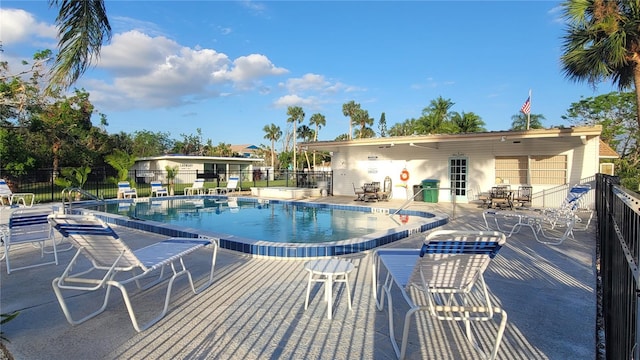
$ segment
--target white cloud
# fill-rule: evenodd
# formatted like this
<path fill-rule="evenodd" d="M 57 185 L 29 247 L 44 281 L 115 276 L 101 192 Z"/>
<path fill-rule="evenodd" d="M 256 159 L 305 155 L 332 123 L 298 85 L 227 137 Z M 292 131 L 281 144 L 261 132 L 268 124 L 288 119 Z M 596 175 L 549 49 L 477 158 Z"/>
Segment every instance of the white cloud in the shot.
<path fill-rule="evenodd" d="M 34 42 L 36 38 L 52 39 L 56 39 L 56 29 L 54 25 L 49 25 L 45 23 L 37 21 L 32 14 L 23 10 L 15 9 L 0 9 L 0 32 L 3 46 L 11 45 L 22 42 Z"/>
<path fill-rule="evenodd" d="M 84 81 L 93 101 L 102 106 L 113 109 L 171 107 L 219 96 L 229 88 L 246 91 L 255 91 L 262 94 L 269 93 L 269 87 L 262 84 L 264 77 L 281 75 L 287 73 L 287 69 L 276 67 L 265 55 L 255 54 L 243 56 L 231 61 L 226 54 L 220 53 L 212 49 L 192 48 L 182 46 L 174 41 L 162 36 L 153 37 L 138 31 L 130 31 L 125 33 L 114 35 L 112 43 L 103 47 L 100 60 L 97 67 L 112 76 L 113 82 L 108 82 L 100 80 Z"/>
<path fill-rule="evenodd" d="M 286 95 L 281 97 L 274 102 L 274 106 L 277 108 L 285 108 L 291 106 L 297 106 L 316 109 L 318 106 L 318 99 L 314 98 L 315 97 L 304 98 L 297 95 Z"/>

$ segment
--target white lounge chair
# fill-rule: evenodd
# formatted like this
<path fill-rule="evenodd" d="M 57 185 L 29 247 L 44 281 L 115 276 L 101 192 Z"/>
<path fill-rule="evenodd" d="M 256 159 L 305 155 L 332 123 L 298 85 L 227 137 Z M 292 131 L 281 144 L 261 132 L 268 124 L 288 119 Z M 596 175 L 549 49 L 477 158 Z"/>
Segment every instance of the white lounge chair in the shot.
<path fill-rule="evenodd" d="M 127 181 L 123 181 L 118 183 L 118 198 L 129 198 L 138 197 L 136 188 L 131 187 L 129 182 Z"/>
<path fill-rule="evenodd" d="M 155 197 L 162 196 L 168 196 L 168 189 L 165 187 L 163 187 L 161 182 L 159 181 L 151 181 L 150 183 L 152 196 L 157 196 Z"/>
<path fill-rule="evenodd" d="M 0 206 L 5 204 L 11 206 L 14 202 L 18 205 L 22 204 L 23 206 L 28 207 L 32 207 L 34 202 L 35 197 L 35 193 L 13 193 L 7 183 L 5 179 L 0 179 Z"/>
<path fill-rule="evenodd" d="M 438 320 L 463 322 L 466 337 L 478 350 L 482 351 L 472 333 L 471 322 L 490 321 L 498 313 L 501 317 L 496 336 L 487 358 L 495 360 L 506 325 L 507 313 L 492 301 L 483 274 L 488 266 L 505 242 L 505 235 L 497 232 L 440 230 L 428 234 L 421 249 L 402 249 L 392 248 L 376 250 L 373 254 L 373 278 L 374 296 L 378 310 L 383 310 L 385 298 L 387 297 L 390 339 L 398 358 L 403 359 L 406 355 L 411 317 L 418 312 L 424 312 Z M 410 308 L 405 315 L 402 339 L 399 346 L 395 337 L 394 312 L 392 297 L 395 288 L 400 292 Z"/>
<path fill-rule="evenodd" d="M 58 264 L 56 244 L 51 227 L 46 218 L 52 213 L 52 209 L 26 209 L 24 210 L 16 210 L 10 215 L 8 226 L 3 230 L 4 254 L 8 274 L 14 271 L 36 267 L 51 264 Z M 41 262 L 11 268 L 11 251 L 13 247 L 22 246 L 34 247 L 39 249 L 39 255 L 42 260 Z M 49 251 L 45 250 L 48 241 L 52 250 Z"/>
<path fill-rule="evenodd" d="M 581 205 L 581 202 L 584 197 L 592 188 L 588 185 L 576 185 L 571 188 L 566 197 L 558 208 L 553 208 L 541 209 L 530 211 L 510 211 L 494 210 L 490 209 L 483 211 L 483 218 L 487 229 L 492 231 L 492 227 L 489 223 L 489 218 L 493 218 L 493 222 L 496 230 L 505 232 L 508 237 L 518 234 L 523 227 L 530 228 L 536 240 L 541 243 L 551 245 L 560 245 L 569 237 L 573 238 L 573 232 L 577 222 L 582 222 L 581 218 L 576 214 Z M 586 225 L 587 228 L 592 218 L 589 218 Z"/>
<path fill-rule="evenodd" d="M 131 250 L 108 225 L 91 215 L 68 215 L 54 214 L 49 217 L 49 222 L 78 249 L 75 255 L 60 277 L 55 278 L 52 283 L 55 294 L 68 322 L 72 324 L 79 324 L 103 312 L 108 304 L 110 291 L 114 287 L 120 290 L 134 328 L 139 332 L 148 328 L 164 317 L 168 309 L 173 283 L 180 275 L 187 275 L 191 289 L 196 295 L 212 284 L 218 245 L 216 241 L 211 239 L 173 238 L 159 242 L 137 250 Z M 158 315 L 140 326 L 125 285 L 135 282 L 139 289 L 147 289 L 163 281 L 168 281 L 163 310 Z M 100 308 L 78 320 L 74 320 L 66 300 L 62 293 L 63 290 L 82 291 L 90 292 L 104 290 L 105 295 Z M 183 257 L 207 246 L 213 247 L 210 269 L 205 283 L 196 289 L 190 271 L 186 268 Z M 150 278 L 151 274 L 157 274 L 157 278 L 144 286 L 141 286 L 141 280 Z M 80 262 L 81 255 L 89 260 L 91 265 Z M 164 275 L 165 269 L 171 269 L 172 275 L 168 277 Z M 122 277 L 119 273 L 128 273 L 131 277 Z M 85 310 L 88 306 L 81 306 Z"/>
<path fill-rule="evenodd" d="M 214 190 L 209 192 L 210 194 L 214 193 L 215 194 L 226 194 L 234 192 L 240 191 L 239 184 L 239 177 L 229 177 L 226 187 L 217 187 L 210 190 Z"/>
<path fill-rule="evenodd" d="M 188 187 L 184 188 L 184 195 L 199 195 L 204 194 L 204 187 L 205 179 L 196 179 L 191 187 Z"/>

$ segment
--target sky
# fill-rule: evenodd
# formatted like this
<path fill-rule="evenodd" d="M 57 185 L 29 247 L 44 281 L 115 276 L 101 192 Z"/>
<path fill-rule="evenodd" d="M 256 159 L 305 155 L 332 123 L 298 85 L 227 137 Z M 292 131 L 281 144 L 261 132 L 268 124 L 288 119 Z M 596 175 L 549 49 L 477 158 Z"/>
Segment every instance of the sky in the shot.
<path fill-rule="evenodd" d="M 353 100 L 375 120 L 374 129 L 378 133 L 378 121 L 384 112 L 388 128 L 409 119 L 419 117 L 432 100 L 442 97 L 455 103 L 450 111 L 476 113 L 485 123 L 488 131 L 507 130 L 531 92 L 531 113 L 544 115 L 544 127 L 572 125 L 561 118 L 573 102 L 618 90 L 610 83 L 603 83 L 594 88 L 587 83 L 576 83 L 563 76 L 560 60 L 565 27 L 559 1 L 159 1 L 107 1 L 106 8 L 112 30 L 112 39 L 102 47 L 100 57 L 73 87 L 87 90 L 97 111 L 106 115 L 109 133 L 148 131 L 169 133 L 172 139 L 181 140 L 183 135 L 195 135 L 200 128 L 204 142 L 271 146 L 262 128 L 273 123 L 286 132 L 288 106 L 301 106 L 305 113 L 304 124 L 316 113 L 324 114 L 327 124 L 319 130 L 318 140 L 332 140 L 349 131 L 349 119 L 342 114 L 342 105 Z M 4 1 L 0 2 L 0 37 L 3 51 L 0 56 L 15 71 L 38 50 L 57 49 L 55 21 L 57 8 L 51 8 L 48 1 Z M 97 115 L 92 124 L 99 126 Z"/>

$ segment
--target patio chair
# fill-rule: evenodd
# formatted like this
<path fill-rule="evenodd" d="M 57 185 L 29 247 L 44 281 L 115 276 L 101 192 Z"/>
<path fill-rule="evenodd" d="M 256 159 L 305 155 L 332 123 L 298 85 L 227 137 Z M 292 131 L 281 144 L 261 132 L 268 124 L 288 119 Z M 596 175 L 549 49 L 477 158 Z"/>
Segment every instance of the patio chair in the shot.
<path fill-rule="evenodd" d="M 528 185 L 520 185 L 517 192 L 513 198 L 513 202 L 514 206 L 519 207 L 527 207 L 531 206 L 532 202 L 532 186 Z"/>
<path fill-rule="evenodd" d="M 421 248 L 415 249 L 380 249 L 375 251 L 373 256 L 373 280 L 374 296 L 378 310 L 383 310 L 385 296 L 387 300 L 390 338 L 397 357 L 403 359 L 406 354 L 411 317 L 418 312 L 423 312 L 440 321 L 455 321 L 463 324 L 466 337 L 476 349 L 482 352 L 472 331 L 471 322 L 491 321 L 496 313 L 500 314 L 500 323 L 488 359 L 495 359 L 505 330 L 507 318 L 506 312 L 493 302 L 483 276 L 484 271 L 505 243 L 505 235 L 499 232 L 440 230 L 428 234 Z M 405 314 L 401 344 L 397 343 L 395 332 L 393 298 L 394 289 L 398 290 L 410 308 Z M 384 275 L 384 283 L 377 283 Z"/>
<path fill-rule="evenodd" d="M 364 201 L 364 194 L 365 192 L 363 187 L 356 188 L 355 184 L 353 183 L 352 183 L 354 191 L 354 194 L 358 197 L 353 201 Z"/>
<path fill-rule="evenodd" d="M 163 187 L 161 182 L 159 181 L 151 181 L 150 183 L 152 196 L 157 196 L 155 197 L 162 196 L 168 196 L 168 189 L 165 187 Z"/>
<path fill-rule="evenodd" d="M 127 181 L 120 181 L 122 182 L 118 182 L 118 198 L 129 198 L 138 197 L 136 188 L 131 187 L 129 182 Z"/>
<path fill-rule="evenodd" d="M 388 176 L 384 178 L 382 190 L 383 191 L 379 191 L 376 196 L 379 201 L 387 201 L 391 198 L 392 194 L 392 182 L 391 178 Z"/>
<path fill-rule="evenodd" d="M 6 263 L 7 273 L 10 274 L 14 271 L 52 264 L 58 265 L 58 260 L 56 244 L 51 227 L 46 218 L 52 213 L 52 209 L 26 209 L 24 210 L 16 210 L 10 214 L 8 225 L 3 231 L 4 253 Z M 28 265 L 23 265 L 19 267 L 11 267 L 11 253 L 12 247 L 25 246 L 38 248 L 42 261 Z M 46 250 L 46 242 L 50 242 L 51 250 Z"/>
<path fill-rule="evenodd" d="M 55 214 L 48 217 L 53 227 L 72 243 L 78 250 L 60 277 L 55 278 L 52 283 L 53 289 L 67 321 L 75 326 L 103 312 L 107 306 L 111 289 L 114 287 L 120 290 L 131 321 L 136 331 L 143 331 L 164 317 L 168 309 L 173 283 L 179 276 L 186 275 L 193 293 L 197 295 L 212 284 L 218 245 L 216 241 L 211 239 L 171 238 L 133 251 L 123 242 L 112 228 L 94 216 L 88 215 L 67 215 Z M 126 285 L 134 282 L 138 289 L 146 290 L 157 284 L 167 281 L 167 288 L 162 311 L 155 317 L 144 324 L 139 325 Z M 91 292 L 104 290 L 105 294 L 100 308 L 78 320 L 73 319 L 69 306 L 62 292 L 63 290 Z M 210 269 L 203 285 L 196 289 L 191 273 L 185 265 L 183 257 L 207 246 L 213 247 Z M 90 265 L 80 261 L 82 256 L 90 261 Z M 147 285 L 142 285 L 142 279 L 152 279 Z M 171 276 L 164 276 L 167 268 L 172 270 Z M 79 309 L 86 309 L 88 305 L 80 305 Z M 121 273 L 128 273 L 129 277 L 120 276 Z M 158 274 L 156 279 L 150 276 Z"/>
<path fill-rule="evenodd" d="M 239 177 L 235 176 L 237 177 L 229 177 L 229 179 L 226 185 L 226 187 L 217 187 L 212 190 L 216 194 L 228 194 L 228 193 L 240 191 L 239 184 L 238 186 L 239 181 Z"/>
<path fill-rule="evenodd" d="M 560 210 L 546 213 L 538 211 L 533 212 L 515 211 L 485 210 L 483 213 L 483 218 L 485 222 L 485 227 L 489 230 L 493 230 L 489 223 L 489 218 L 492 217 L 497 230 L 505 233 L 507 238 L 519 233 L 523 226 L 531 229 L 533 235 L 537 242 L 549 245 L 560 245 L 568 238 L 574 238 L 573 232 L 576 222 L 581 221 L 574 212 L 567 210 Z M 503 221 L 502 226 L 499 221 Z"/>
<path fill-rule="evenodd" d="M 191 187 L 188 187 L 184 188 L 184 195 L 199 195 L 204 194 L 204 187 L 205 179 L 196 179 Z"/>
<path fill-rule="evenodd" d="M 13 193 L 7 183 L 5 179 L 0 179 L 0 206 L 6 204 L 10 206 L 15 202 L 19 206 L 21 202 L 23 206 L 28 207 L 32 207 L 34 202 L 35 197 L 35 193 Z M 30 201 L 26 200 L 30 197 Z"/>

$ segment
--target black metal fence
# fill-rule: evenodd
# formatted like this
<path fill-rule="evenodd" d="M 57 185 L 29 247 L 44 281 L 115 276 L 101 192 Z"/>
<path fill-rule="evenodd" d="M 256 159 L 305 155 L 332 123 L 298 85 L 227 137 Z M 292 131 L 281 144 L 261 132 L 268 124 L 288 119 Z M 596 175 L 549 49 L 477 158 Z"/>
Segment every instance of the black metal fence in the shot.
<path fill-rule="evenodd" d="M 294 171 L 286 170 L 267 170 L 237 171 L 228 174 L 223 172 L 210 173 L 194 170 L 180 170 L 173 185 L 175 195 L 182 195 L 184 187 L 191 187 L 196 179 L 205 179 L 205 188 L 225 187 L 230 176 L 239 178 L 239 186 L 243 191 L 247 191 L 252 187 L 272 187 L 276 186 L 306 188 L 327 188 L 327 195 L 333 195 L 333 173 L 329 171 Z M 56 184 L 54 179 L 61 176 L 60 172 L 56 173 L 49 169 L 32 171 L 19 177 L 10 176 L 2 174 L 0 177 L 5 179 L 14 193 L 35 193 L 35 203 L 57 202 L 62 200 L 61 192 L 65 188 Z M 117 183 L 117 172 L 110 168 L 92 169 L 88 176 L 87 181 L 82 185 L 82 189 L 98 198 L 108 199 L 117 197 L 118 188 Z M 137 191 L 138 196 L 151 196 L 150 181 L 159 181 L 168 186 L 167 172 L 163 170 L 130 170 L 128 178 Z"/>
<path fill-rule="evenodd" d="M 640 293 L 640 276 L 638 267 L 640 251 L 639 247 L 640 227 L 640 199 L 637 194 L 620 187 L 620 178 L 599 174 L 596 178 L 596 207 L 598 219 L 597 235 L 598 239 L 600 268 L 601 313 L 604 341 L 604 359 L 640 359 L 638 325 L 640 321 L 640 315 L 638 297 Z"/>

